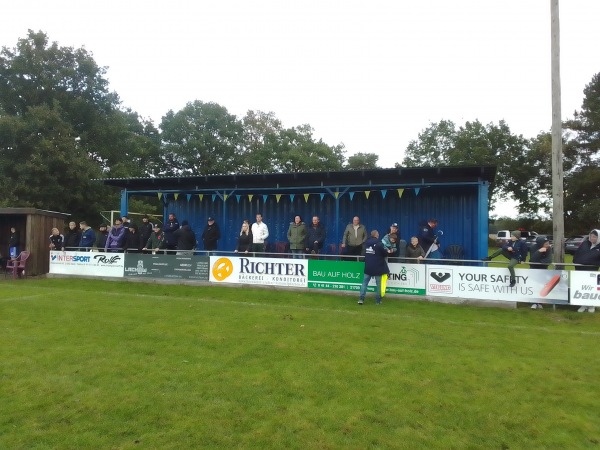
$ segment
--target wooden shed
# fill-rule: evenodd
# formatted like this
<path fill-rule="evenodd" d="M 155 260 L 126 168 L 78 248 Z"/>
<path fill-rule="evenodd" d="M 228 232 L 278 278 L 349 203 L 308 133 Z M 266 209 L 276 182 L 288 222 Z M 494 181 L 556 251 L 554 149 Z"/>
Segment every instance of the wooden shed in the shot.
<path fill-rule="evenodd" d="M 0 208 L 0 253 L 4 256 L 8 256 L 8 247 L 11 227 L 15 227 L 20 236 L 20 251 L 27 250 L 31 252 L 27 265 L 27 275 L 41 275 L 49 272 L 49 257 L 48 238 L 53 227 L 64 230 L 65 222 L 71 214 L 43 210 L 32 208 Z"/>

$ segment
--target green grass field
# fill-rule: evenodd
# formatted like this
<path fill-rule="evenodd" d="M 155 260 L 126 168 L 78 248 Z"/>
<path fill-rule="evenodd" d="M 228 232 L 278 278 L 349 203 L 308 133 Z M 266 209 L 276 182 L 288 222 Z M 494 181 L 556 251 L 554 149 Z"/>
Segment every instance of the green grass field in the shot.
<path fill-rule="evenodd" d="M 382 306 L 375 306 L 372 295 L 361 308 L 354 296 L 270 289 L 168 285 L 72 279 L 27 279 L 0 283 L 0 449 L 186 449 L 209 448 L 374 449 L 413 448 L 461 449 L 596 448 L 600 445 L 597 381 L 600 370 L 600 319 L 598 314 L 579 314 L 570 310 L 483 308 L 405 300 L 387 296 Z"/>

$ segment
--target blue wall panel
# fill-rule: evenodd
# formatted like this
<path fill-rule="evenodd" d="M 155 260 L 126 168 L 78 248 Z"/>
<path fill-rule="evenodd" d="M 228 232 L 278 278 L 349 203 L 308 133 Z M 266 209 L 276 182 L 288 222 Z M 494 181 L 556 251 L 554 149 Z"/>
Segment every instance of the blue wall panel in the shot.
<path fill-rule="evenodd" d="M 439 220 L 438 228 L 445 233 L 441 239 L 442 247 L 452 244 L 463 245 L 466 259 L 477 259 L 487 255 L 487 246 L 483 255 L 483 238 L 479 236 L 482 225 L 478 223 L 481 216 L 480 193 L 481 185 L 474 184 L 469 186 L 425 186 L 419 189 L 406 188 L 401 197 L 396 189 L 386 190 L 384 196 L 380 190 L 371 191 L 368 199 L 363 191 L 355 191 L 351 200 L 351 192 L 340 193 L 337 199 L 332 194 L 311 194 L 306 201 L 304 194 L 281 194 L 279 201 L 274 193 L 265 197 L 261 194 L 253 195 L 251 202 L 248 195 L 230 195 L 225 202 L 222 197 L 204 194 L 202 201 L 198 195 L 180 195 L 176 201 L 171 195 L 165 203 L 165 213 L 174 212 L 180 221 L 187 219 L 199 240 L 209 215 L 214 216 L 221 229 L 222 238 L 219 242 L 219 250 L 234 251 L 243 218 L 253 223 L 257 212 L 261 212 L 270 232 L 269 243 L 287 242 L 287 230 L 295 215 L 299 213 L 308 225 L 314 215 L 318 215 L 325 226 L 328 234 L 325 249 L 326 253 L 336 253 L 345 227 L 357 214 L 369 232 L 376 228 L 383 237 L 392 222 L 398 222 L 402 239 L 409 240 L 412 235 L 418 234 L 420 223 L 434 217 Z M 485 205 L 485 217 L 487 217 L 487 205 Z M 339 214 L 335 204 L 339 204 Z"/>

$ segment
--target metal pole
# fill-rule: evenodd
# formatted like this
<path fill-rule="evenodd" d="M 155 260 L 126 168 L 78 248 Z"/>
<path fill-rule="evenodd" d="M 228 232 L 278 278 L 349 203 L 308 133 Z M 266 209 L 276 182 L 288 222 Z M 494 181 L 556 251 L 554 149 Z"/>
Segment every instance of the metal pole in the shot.
<path fill-rule="evenodd" d="M 559 15 L 559 0 L 550 0 L 551 4 L 551 62 L 552 96 L 552 179 L 553 214 L 554 260 L 555 263 L 564 263 L 564 219 L 563 196 L 563 165 L 562 142 L 561 96 L 560 69 L 560 38 Z"/>

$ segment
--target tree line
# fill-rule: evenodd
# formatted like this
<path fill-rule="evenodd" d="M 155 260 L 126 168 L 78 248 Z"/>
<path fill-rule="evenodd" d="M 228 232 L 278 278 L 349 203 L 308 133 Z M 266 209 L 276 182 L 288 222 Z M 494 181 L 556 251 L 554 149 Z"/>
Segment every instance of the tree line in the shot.
<path fill-rule="evenodd" d="M 120 194 L 94 180 L 107 178 L 246 173 L 280 173 L 332 170 L 372 169 L 378 167 L 378 154 L 360 153 L 346 157 L 344 144 L 330 145 L 314 137 L 312 127 L 308 124 L 285 128 L 273 112 L 249 111 L 241 119 L 230 113 L 225 107 L 212 102 L 190 101 L 179 111 L 167 111 L 158 126 L 122 105 L 117 93 L 110 91 L 106 68 L 98 66 L 89 52 L 82 48 L 61 47 L 44 33 L 29 30 L 27 37 L 18 40 L 15 48 L 3 47 L 0 53 L 0 186 L 4 195 L 0 197 L 0 206 L 23 206 L 70 212 L 76 217 L 96 218 L 101 210 L 113 209 Z M 512 134 L 506 122 L 483 124 L 476 120 L 461 126 L 445 120 L 430 125 L 408 144 L 402 165 L 408 167 L 429 166 L 498 165 L 497 179 L 490 191 L 490 203 L 509 196 L 518 202 L 520 212 L 532 216 L 549 209 L 551 196 L 551 140 L 549 131 L 530 139 Z M 564 126 L 564 152 L 566 225 L 576 232 L 597 225 L 600 214 L 600 201 L 597 197 L 600 175 L 597 165 L 600 137 L 600 78 L 597 74 L 585 89 L 582 107 Z"/>

